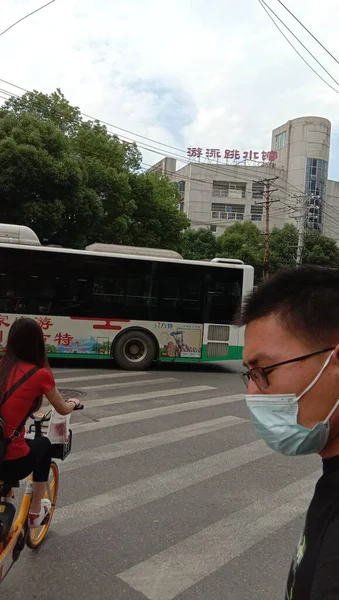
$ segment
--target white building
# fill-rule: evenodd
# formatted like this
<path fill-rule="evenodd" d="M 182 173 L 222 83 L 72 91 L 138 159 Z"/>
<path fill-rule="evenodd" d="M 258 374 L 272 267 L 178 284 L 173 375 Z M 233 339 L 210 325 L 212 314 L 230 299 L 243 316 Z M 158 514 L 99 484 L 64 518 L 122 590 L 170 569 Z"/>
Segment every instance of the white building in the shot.
<path fill-rule="evenodd" d="M 193 156 L 188 164 L 176 171 L 176 160 L 167 156 L 149 170 L 162 172 L 178 183 L 181 194 L 181 202 L 180 209 L 187 213 L 194 228 L 208 227 L 219 235 L 229 226 L 238 221 L 250 220 L 256 222 L 259 227 L 265 227 L 265 203 L 268 193 L 270 200 L 270 227 L 280 227 L 287 223 L 303 223 L 306 228 L 315 229 L 339 241 L 339 182 L 327 180 L 330 146 L 331 124 L 327 119 L 316 117 L 302 117 L 288 122 L 273 131 L 271 145 L 273 153 L 247 151 L 242 154 L 237 150 L 206 149 L 207 160 L 203 158 L 204 152 L 202 148 L 188 149 Z M 264 180 L 270 180 L 270 189 Z M 237 160 L 226 158 L 235 156 Z"/>

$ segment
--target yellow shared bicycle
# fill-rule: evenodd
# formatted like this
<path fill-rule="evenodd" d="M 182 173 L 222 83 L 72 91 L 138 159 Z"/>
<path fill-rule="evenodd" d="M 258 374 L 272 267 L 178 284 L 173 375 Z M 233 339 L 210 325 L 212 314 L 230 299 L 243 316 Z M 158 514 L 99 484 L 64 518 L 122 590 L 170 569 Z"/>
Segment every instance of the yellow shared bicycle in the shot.
<path fill-rule="evenodd" d="M 18 558 L 26 545 L 32 549 L 38 548 L 45 538 L 52 520 L 56 505 L 59 483 L 59 471 L 57 463 L 52 460 L 48 481 L 46 485 L 45 498 L 49 499 L 52 506 L 50 512 L 40 526 L 36 528 L 28 528 L 28 518 L 32 497 L 33 483 L 32 474 L 27 478 L 26 485 L 19 510 L 16 510 L 14 489 L 20 487 L 20 481 L 0 481 L 0 584 Z M 33 422 L 29 429 L 29 433 L 34 432 L 34 438 L 44 435 L 42 428 L 50 419 L 52 410 L 46 415 L 40 412 L 35 415 L 31 415 Z M 52 444 L 52 457 L 63 460 L 70 454 L 72 443 L 72 432 L 70 429 L 67 442 L 63 444 Z M 76 410 L 83 409 L 83 405 L 79 405 Z"/>

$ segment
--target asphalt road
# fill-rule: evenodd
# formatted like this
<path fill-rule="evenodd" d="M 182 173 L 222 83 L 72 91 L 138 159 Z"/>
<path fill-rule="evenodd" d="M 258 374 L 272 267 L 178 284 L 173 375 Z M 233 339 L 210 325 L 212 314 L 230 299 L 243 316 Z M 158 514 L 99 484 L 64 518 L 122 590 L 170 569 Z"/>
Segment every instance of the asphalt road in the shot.
<path fill-rule="evenodd" d="M 39 598 L 89 600 L 282 600 L 289 563 L 303 524 L 305 510 L 321 465 L 317 458 L 285 458 L 272 453 L 256 436 L 249 422 L 243 397 L 243 385 L 237 373 L 239 365 L 160 365 L 147 372 L 131 373 L 120 371 L 105 363 L 59 363 L 53 366 L 59 388 L 69 395 L 81 394 L 87 409 L 72 416 L 74 436 L 73 452 L 61 466 L 61 484 L 57 508 L 48 537 L 38 553 L 25 549 L 20 559 L 1 586 L 1 598 L 33 600 Z"/>

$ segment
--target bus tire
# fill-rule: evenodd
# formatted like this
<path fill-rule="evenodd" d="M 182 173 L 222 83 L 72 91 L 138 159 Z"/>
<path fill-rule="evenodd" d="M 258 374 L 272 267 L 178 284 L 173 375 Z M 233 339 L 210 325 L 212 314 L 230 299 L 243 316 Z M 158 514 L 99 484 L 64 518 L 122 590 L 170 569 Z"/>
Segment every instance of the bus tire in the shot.
<path fill-rule="evenodd" d="M 119 367 L 125 370 L 143 370 L 148 368 L 157 358 L 157 346 L 153 337 L 144 331 L 135 329 L 127 331 L 119 336 L 113 348 L 113 357 Z"/>

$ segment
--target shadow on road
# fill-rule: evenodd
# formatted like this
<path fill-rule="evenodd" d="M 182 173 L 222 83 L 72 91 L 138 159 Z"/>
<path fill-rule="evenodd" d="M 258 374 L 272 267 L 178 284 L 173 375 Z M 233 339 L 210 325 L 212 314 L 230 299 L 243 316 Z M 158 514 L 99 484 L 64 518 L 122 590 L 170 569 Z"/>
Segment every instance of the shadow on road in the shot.
<path fill-rule="evenodd" d="M 161 362 L 155 363 L 147 370 L 151 372 L 184 372 L 238 374 L 243 368 L 242 361 L 231 361 L 229 362 L 193 363 Z M 63 368 L 75 370 L 78 369 L 101 369 L 106 371 L 119 369 L 113 360 L 85 359 L 77 359 L 65 358 L 59 359 L 53 358 L 49 361 L 52 368 Z"/>

